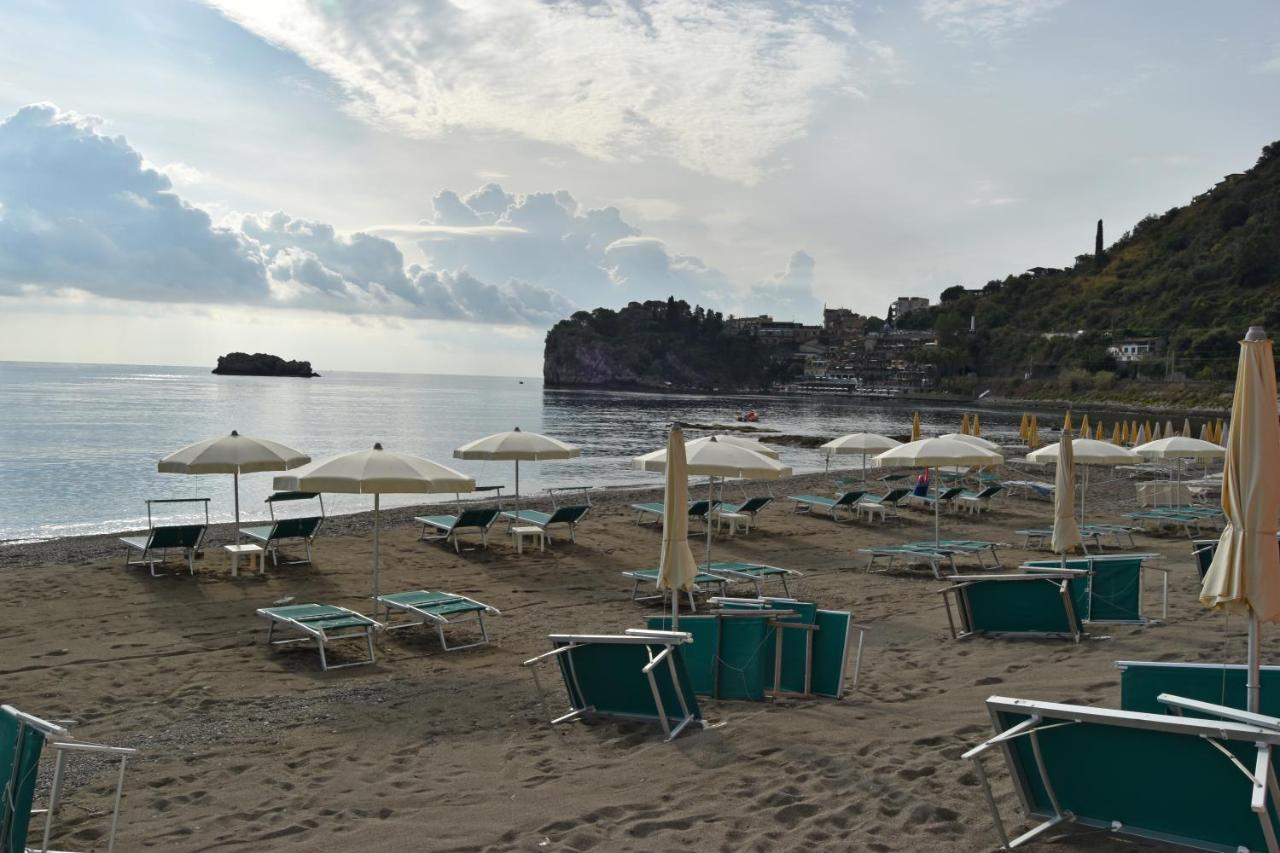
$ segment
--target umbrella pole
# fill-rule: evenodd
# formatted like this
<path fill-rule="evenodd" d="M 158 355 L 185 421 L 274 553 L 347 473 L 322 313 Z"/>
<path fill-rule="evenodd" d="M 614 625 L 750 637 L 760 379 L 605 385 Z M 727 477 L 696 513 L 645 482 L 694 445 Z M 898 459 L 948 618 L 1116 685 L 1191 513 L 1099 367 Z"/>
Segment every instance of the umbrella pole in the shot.
<path fill-rule="evenodd" d="M 377 598 L 379 594 L 379 545 L 380 523 L 380 494 L 375 492 L 374 514 L 375 518 L 374 531 L 373 570 L 373 607 L 376 616 Z"/>
<path fill-rule="evenodd" d="M 681 590 L 672 586 L 670 590 L 672 601 L 672 630 L 677 632 L 679 621 L 679 599 Z"/>
<path fill-rule="evenodd" d="M 711 528 L 712 502 L 715 477 L 710 475 L 708 489 L 708 507 L 706 515 L 704 516 L 705 534 L 705 564 L 709 568 L 711 564 L 711 553 L 712 543 Z M 676 593 L 678 596 L 678 589 Z"/>
<path fill-rule="evenodd" d="M 514 460 L 515 468 L 515 495 L 516 513 L 518 519 L 520 515 L 520 495 L 519 472 L 519 459 Z"/>
<path fill-rule="evenodd" d="M 239 474 L 238 468 L 233 472 L 234 484 L 235 529 L 235 543 L 238 547 L 241 541 L 240 524 L 239 494 L 238 481 Z"/>
<path fill-rule="evenodd" d="M 939 506 L 940 502 L 938 499 L 938 494 L 935 494 L 934 504 L 935 512 L 935 548 L 940 544 L 939 521 Z"/>
<path fill-rule="evenodd" d="M 1256 611 L 1250 605 L 1249 612 L 1248 635 L 1247 686 L 1247 710 L 1252 713 L 1259 713 L 1260 695 L 1260 650 L 1259 623 Z"/>

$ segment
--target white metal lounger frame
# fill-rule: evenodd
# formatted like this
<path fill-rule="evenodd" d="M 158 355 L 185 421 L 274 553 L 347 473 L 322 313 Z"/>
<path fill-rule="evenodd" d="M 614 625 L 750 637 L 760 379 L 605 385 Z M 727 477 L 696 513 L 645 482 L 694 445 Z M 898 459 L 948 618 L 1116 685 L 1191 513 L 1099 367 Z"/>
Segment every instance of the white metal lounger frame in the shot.
<path fill-rule="evenodd" d="M 1106 554 L 1086 555 L 1082 557 L 1067 558 L 1068 561 L 1086 559 L 1091 563 L 1118 560 L 1122 561 L 1136 559 L 1140 562 L 1137 611 L 1140 618 L 1136 621 L 1126 621 L 1119 624 L 1147 624 L 1156 621 L 1142 615 L 1145 609 L 1145 572 L 1149 569 L 1161 572 L 1162 588 L 1162 612 L 1159 622 L 1168 621 L 1168 586 L 1170 569 L 1155 562 L 1164 559 L 1162 554 L 1151 552 L 1140 553 Z M 1084 622 L 1110 622 L 1113 620 L 1093 620 L 1092 615 L 1092 579 L 1090 579 L 1090 612 L 1081 615 Z M 1029 567 L 1024 565 L 1023 570 L 1037 573 L 1047 571 L 1054 572 L 1061 571 L 1055 567 Z"/>
<path fill-rule="evenodd" d="M 756 591 L 757 597 L 763 597 L 763 583 L 767 577 L 776 577 L 780 580 L 786 597 L 791 597 L 787 580 L 788 575 L 800 577 L 804 574 L 798 571 L 765 564 L 749 563 L 754 567 L 770 570 L 769 574 L 765 575 L 751 573 L 725 567 L 718 567 L 714 564 L 700 567 L 702 571 L 723 577 L 727 580 L 733 580 L 752 584 Z"/>
<path fill-rule="evenodd" d="M 271 613 L 271 608 L 260 609 L 256 612 L 268 619 L 269 624 L 267 641 L 271 645 L 283 645 L 316 640 L 323 671 L 375 663 L 373 632 L 383 627 L 381 623 L 347 608 L 334 605 L 338 609 L 350 615 L 369 620 L 368 624 L 361 626 L 363 630 L 352 630 L 346 633 L 331 634 L 302 620 L 294 619 Z M 334 640 L 356 639 L 365 638 L 369 658 L 342 664 L 329 664 L 326 655 L 326 645 Z M 287 639 L 273 639 L 274 631 L 277 624 L 289 626 L 305 634 L 307 636 Z"/>
<path fill-rule="evenodd" d="M 1070 626 L 1083 623 L 1076 616 L 1069 586 L 1069 580 L 1085 574 L 1085 570 L 1051 570 L 1045 569 L 1034 573 L 966 576 L 958 574 L 951 586 L 939 591 L 942 597 L 952 639 L 963 639 L 977 635 L 997 637 L 1003 636 L 1056 638 L 1061 637 L 1070 637 L 1078 644 L 1083 636 L 1083 632 L 992 632 L 974 628 L 974 620 L 967 596 L 962 594 L 962 590 L 973 583 L 987 581 L 1024 580 L 1028 578 L 1058 583 L 1059 591 Z M 956 624 L 952 611 L 952 597 L 955 598 L 957 613 L 960 617 L 961 630 L 957 631 Z"/>
<path fill-rule="evenodd" d="M 437 522 L 425 520 L 428 517 L 415 517 L 414 521 L 422 523 L 423 528 L 418 541 L 438 542 L 442 540 L 451 541 L 455 549 L 455 553 L 460 553 L 459 534 L 464 531 L 479 531 L 482 548 L 488 549 L 488 536 L 491 528 L 495 526 L 501 515 L 500 509 L 490 523 L 483 527 L 469 525 L 464 528 L 459 528 L 456 523 L 452 526 L 445 526 Z M 427 527 L 440 531 L 436 534 L 428 535 Z M 463 515 L 460 511 L 454 518 L 460 520 Z"/>
<path fill-rule="evenodd" d="M 388 631 L 425 625 L 431 625 L 436 631 L 443 651 L 462 650 L 487 645 L 491 642 L 484 619 L 485 614 L 500 615 L 500 611 L 496 608 L 463 595 L 448 593 L 454 601 L 464 601 L 476 606 L 476 610 L 466 611 L 474 615 L 468 618 L 465 613 L 456 619 L 449 619 L 446 614 L 436 613 L 424 608 L 424 606 L 388 601 L 386 596 L 379 596 L 375 602 L 383 606 L 386 614 L 382 628 Z M 444 631 L 444 627 L 473 621 L 477 622 L 482 639 L 472 643 L 450 646 L 447 642 Z M 391 622 L 391 612 L 393 608 L 413 615 L 418 618 Z M 450 603 L 446 601 L 430 602 L 435 605 Z"/>
<path fill-rule="evenodd" d="M 302 493 L 296 493 L 298 497 L 278 497 L 278 493 L 268 496 L 265 501 L 268 505 L 272 529 L 265 540 L 266 546 L 270 552 L 273 566 L 312 564 L 312 542 L 319 533 L 327 518 L 321 493 L 313 493 L 314 497 L 318 500 L 320 509 L 320 521 L 309 536 L 292 538 L 302 538 L 304 545 L 306 556 L 305 560 L 297 560 L 281 562 L 278 553 L 279 540 L 269 534 L 274 534 L 278 521 L 274 515 L 274 504 L 281 500 L 306 500 L 310 498 L 301 497 Z M 259 538 L 246 531 L 242 531 L 243 535 L 247 535 L 251 538 Z"/>
<path fill-rule="evenodd" d="M 1280 732 L 1275 727 L 1276 719 L 1267 727 L 1246 724 L 1245 717 L 1262 717 L 1228 708 L 1162 694 L 1159 700 L 1173 706 L 1207 709 L 1232 721 L 1207 720 L 992 696 L 986 701 L 994 725 L 998 727 L 1000 711 L 1029 715 L 1026 720 L 999 733 L 960 756 L 973 761 L 1003 850 L 1013 849 L 1066 822 L 1104 829 L 1119 830 L 1121 826 L 1075 815 L 1060 808 L 1039 744 L 1038 731 L 1087 722 L 1101 723 L 1199 736 L 1226 754 L 1218 740 L 1247 740 L 1258 746 L 1257 762 L 1252 773 L 1231 756 L 1227 756 L 1252 782 L 1251 810 L 1258 814 L 1269 853 L 1280 853 L 1280 848 L 1270 821 L 1270 803 L 1280 802 L 1280 795 L 1271 754 L 1272 747 L 1280 747 Z M 1026 736 L 1030 741 L 1040 781 L 1055 814 L 1018 837 L 1010 839 L 998 808 L 982 758 L 991 749 L 1000 748 L 1024 810 L 1029 815 L 1033 814 L 1027 779 L 1023 776 L 1009 746 L 1010 741 Z M 1195 840 L 1130 830 L 1129 834 L 1156 841 L 1199 847 Z"/>
<path fill-rule="evenodd" d="M 658 711 L 657 719 L 663 729 L 665 742 L 671 741 L 693 722 L 705 727 L 706 723 L 695 718 L 689 708 L 681 689 L 671 650 L 678 645 L 692 642 L 692 635 L 684 632 L 637 629 L 627 629 L 624 635 L 551 634 L 549 640 L 566 644 L 522 662 L 521 666 L 529 669 L 534 681 L 540 702 L 551 726 L 596 714 L 594 706 L 572 709 L 559 717 L 553 717 L 538 672 L 547 662 L 582 646 L 594 643 L 664 645 L 663 651 L 652 656 L 642 671 L 648 682 Z M 653 672 L 665 659 L 681 710 L 681 717 L 673 718 L 667 713 Z M 579 696 L 585 696 L 578 681 L 572 655 L 567 655 L 566 669 Z M 653 717 L 610 713 L 609 718 L 634 719 L 651 722 Z"/>
<path fill-rule="evenodd" d="M 188 563 L 189 573 L 194 576 L 194 559 L 202 550 L 204 538 L 209 529 L 209 506 L 210 498 L 179 498 L 175 499 L 147 499 L 145 502 L 147 510 L 147 536 L 149 540 L 154 528 L 152 517 L 152 504 L 187 503 L 203 503 L 205 516 L 204 531 L 191 549 L 185 549 Z M 136 566 L 147 566 L 152 577 L 156 577 L 156 560 L 148 556 L 151 550 L 149 545 L 142 549 L 142 557 L 135 561 L 129 559 L 129 555 L 137 548 L 133 545 L 127 545 L 125 568 Z M 159 564 L 163 566 L 165 562 L 167 549 L 161 547 L 160 552 Z"/>
<path fill-rule="evenodd" d="M 130 748 L 109 746 L 79 740 L 73 737 L 65 727 L 22 712 L 11 706 L 3 705 L 1 709 L 18 719 L 20 737 L 23 728 L 31 728 L 43 733 L 47 745 L 55 750 L 56 755 L 49 799 L 47 809 L 33 810 L 32 814 L 44 813 L 44 826 L 41 844 L 38 848 L 25 848 L 33 853 L 58 853 L 49 847 L 56 812 L 62 800 L 63 777 L 66 755 L 71 752 L 90 753 L 118 757 L 119 763 L 116 786 L 111 813 L 111 821 L 106 840 L 108 853 L 113 853 L 121 806 L 127 761 L 137 750 Z"/>
<path fill-rule="evenodd" d="M 631 601 L 648 601 L 656 599 L 667 600 L 667 590 L 662 590 L 655 594 L 642 596 L 639 593 L 641 583 L 656 583 L 656 577 L 640 574 L 634 571 L 623 571 L 622 575 L 635 581 L 631 596 Z M 691 612 L 696 612 L 695 592 L 707 593 L 704 587 L 712 583 L 711 581 L 700 581 L 694 580 L 692 587 L 686 592 Z M 720 590 L 720 594 L 724 594 L 728 581 L 724 578 L 716 577 Z"/>
<path fill-rule="evenodd" d="M 866 548 L 859 551 L 870 555 L 865 572 L 886 572 L 892 569 L 897 558 L 903 558 L 907 565 L 929 565 L 936 579 L 940 580 L 944 579 L 940 569 L 944 560 L 950 564 L 952 576 L 957 576 L 959 571 L 955 561 L 955 552 L 941 546 L 936 550 L 928 550 L 909 548 Z M 888 558 L 888 563 L 876 569 L 877 558 Z"/>

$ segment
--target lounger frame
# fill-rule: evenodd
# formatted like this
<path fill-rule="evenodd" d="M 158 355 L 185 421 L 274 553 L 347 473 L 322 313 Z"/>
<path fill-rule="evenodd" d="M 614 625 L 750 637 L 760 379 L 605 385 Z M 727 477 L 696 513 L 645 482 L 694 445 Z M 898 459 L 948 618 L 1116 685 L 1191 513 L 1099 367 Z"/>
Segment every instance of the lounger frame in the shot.
<path fill-rule="evenodd" d="M 322 528 L 326 519 L 322 494 L 315 492 L 289 491 L 275 493 L 265 498 L 271 518 L 270 529 L 265 536 L 256 532 L 253 528 L 241 528 L 241 534 L 262 543 L 271 556 L 273 566 L 312 564 L 312 543 Z M 274 507 L 276 503 L 312 499 L 319 500 L 320 515 L 277 519 L 274 515 Z M 280 540 L 302 539 L 305 550 L 305 559 L 280 561 L 279 546 Z"/>
<path fill-rule="evenodd" d="M 656 599 L 666 600 L 668 596 L 668 590 L 660 590 L 656 593 L 649 595 L 639 595 L 641 583 L 648 583 L 652 584 L 656 582 L 656 570 L 630 570 L 621 572 L 622 576 L 635 580 L 631 596 L 631 601 L 648 601 Z M 706 588 L 714 585 L 719 587 L 719 594 L 724 595 L 728 581 L 725 578 L 705 572 L 699 571 L 693 582 L 692 588 L 686 592 L 691 612 L 697 612 L 695 593 L 700 592 L 705 595 L 709 593 Z"/>
<path fill-rule="evenodd" d="M 472 608 L 461 612 L 459 618 L 448 618 L 452 614 L 437 613 L 425 605 L 394 601 L 391 596 L 380 596 L 374 601 L 383 607 L 385 615 L 382 625 L 384 630 L 390 631 L 427 625 L 435 628 L 441 646 L 444 651 L 464 650 L 490 644 L 491 642 L 484 619 L 485 615 L 501 615 L 497 608 L 466 596 L 440 592 L 450 598 L 430 602 L 435 605 L 463 602 L 471 604 Z M 446 626 L 476 622 L 482 639 L 470 643 L 449 645 L 444 630 Z M 391 620 L 393 609 L 414 617 L 395 621 Z"/>
<path fill-rule="evenodd" d="M 770 565 L 757 563 L 719 562 L 701 566 L 701 570 L 707 573 L 720 576 L 730 580 L 752 584 L 758 597 L 763 597 L 763 582 L 771 576 L 780 579 L 786 597 L 791 598 L 787 576 L 802 576 L 802 572 Z"/>
<path fill-rule="evenodd" d="M 65 726 L 27 714 L 9 705 L 2 705 L 0 711 L 13 717 L 18 723 L 17 736 L 20 744 L 25 730 L 34 730 L 43 736 L 45 746 L 52 748 L 56 752 L 48 804 L 45 809 L 32 810 L 32 816 L 44 813 L 44 826 L 39 847 L 23 847 L 31 853 L 55 853 L 49 846 L 57 811 L 62 802 L 66 756 L 70 753 L 85 753 L 113 757 L 119 760 L 115 789 L 110 815 L 110 827 L 106 835 L 106 853 L 113 853 L 120 815 L 128 759 L 137 753 L 136 749 L 104 745 L 80 740 L 71 735 Z M 14 816 L 0 803 L 0 848 L 7 849 L 6 840 L 10 831 L 9 821 Z M 15 777 L 4 781 L 1 790 L 8 792 L 19 783 Z M 15 760 L 14 774 L 19 768 Z"/>
<path fill-rule="evenodd" d="M 263 608 L 256 611 L 259 615 L 269 620 L 267 640 L 269 645 L 283 645 L 316 641 L 323 671 L 376 663 L 373 636 L 373 632 L 383 627 L 379 622 L 347 608 L 335 605 L 325 605 L 352 617 L 364 620 L 362 626 L 351 626 L 352 630 L 341 633 L 329 633 L 321 627 L 310 624 L 308 619 L 293 618 L 278 612 L 284 608 Z M 365 640 L 368 655 L 367 659 L 338 664 L 328 664 L 326 646 L 332 641 L 361 638 Z M 277 625 L 289 627 L 305 635 L 304 636 L 284 639 L 273 639 Z M 340 615 L 332 612 L 328 616 Z"/>
<path fill-rule="evenodd" d="M 415 522 L 422 524 L 422 530 L 419 537 L 419 541 L 451 541 L 455 549 L 455 553 L 460 553 L 459 534 L 465 531 L 478 531 L 481 539 L 481 547 L 487 549 L 489 532 L 496 523 L 500 515 L 500 509 L 482 509 L 470 508 L 452 516 L 424 516 L 414 517 Z M 477 523 L 468 519 L 482 516 L 488 517 L 484 523 Z M 444 524 L 437 518 L 449 517 L 454 519 L 452 524 Z M 440 532 L 433 534 L 428 533 L 429 528 Z"/>
<path fill-rule="evenodd" d="M 943 598 L 950 633 L 953 639 L 965 639 L 973 636 L 1069 638 L 1078 644 L 1083 637 L 1082 620 L 1077 616 L 1072 599 L 1069 582 L 1086 573 L 1073 570 L 1055 572 L 1044 571 L 1034 574 L 1007 574 L 971 576 L 957 576 L 949 587 L 939 591 Z M 1033 580 L 1057 585 L 1062 602 L 1067 624 L 1074 627 L 1067 632 L 1051 631 L 988 631 L 977 626 L 966 590 L 969 586 L 984 582 L 1009 582 L 1028 581 Z M 955 606 L 955 616 L 952 609 L 953 599 Z"/>
<path fill-rule="evenodd" d="M 195 524 L 185 525 L 164 525 L 150 528 L 145 537 L 119 537 L 120 541 L 126 545 L 125 567 L 147 566 L 152 577 L 158 577 L 157 565 L 164 567 L 169 551 L 179 551 L 185 556 L 190 575 L 194 575 L 194 560 L 200 549 L 207 531 L 207 525 Z M 190 540 L 186 543 L 168 545 L 168 537 Z M 140 551 L 141 555 L 135 560 L 130 558 L 135 551 Z M 138 540 L 145 540 L 142 545 L 138 545 Z M 158 538 L 162 544 L 155 544 Z"/>

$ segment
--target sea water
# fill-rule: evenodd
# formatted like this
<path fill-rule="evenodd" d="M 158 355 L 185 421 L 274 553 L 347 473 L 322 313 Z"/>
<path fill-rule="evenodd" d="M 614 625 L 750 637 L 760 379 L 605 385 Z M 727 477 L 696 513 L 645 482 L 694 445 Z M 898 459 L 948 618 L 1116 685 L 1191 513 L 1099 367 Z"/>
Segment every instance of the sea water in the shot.
<path fill-rule="evenodd" d="M 663 446 L 667 428 L 674 421 L 724 425 L 751 407 L 760 414 L 759 427 L 782 433 L 831 437 L 857 431 L 904 434 L 912 411 L 920 411 L 926 435 L 958 430 L 962 408 L 844 397 L 765 396 L 741 397 L 546 389 L 534 378 L 335 372 L 311 379 L 217 376 L 202 368 L 0 362 L 0 541 L 110 532 L 145 526 L 147 498 L 209 497 L 212 522 L 233 519 L 232 476 L 159 474 L 157 460 L 191 443 L 231 432 L 276 440 L 318 458 L 382 444 L 385 448 L 419 455 L 461 470 L 483 485 L 502 485 L 508 499 L 514 485 L 512 462 L 454 460 L 453 450 L 465 442 L 514 427 L 544 433 L 582 447 L 580 459 L 521 463 L 520 491 L 541 506 L 550 487 L 662 484 L 661 476 L 632 469 L 631 458 Z M 266 518 L 273 473 L 257 473 L 241 477 L 241 510 L 244 521 Z M 783 447 L 781 460 L 799 472 L 823 470 L 825 459 L 819 450 Z M 983 435 L 1013 437 L 1020 413 L 983 412 Z M 327 495 L 324 502 L 330 514 L 371 510 L 372 496 Z M 167 521 L 203 520 L 203 510 L 192 504 L 161 508 L 156 517 Z M 453 500 L 453 496 L 386 495 L 384 507 Z M 861 457 L 838 457 L 843 467 L 861 465 Z"/>

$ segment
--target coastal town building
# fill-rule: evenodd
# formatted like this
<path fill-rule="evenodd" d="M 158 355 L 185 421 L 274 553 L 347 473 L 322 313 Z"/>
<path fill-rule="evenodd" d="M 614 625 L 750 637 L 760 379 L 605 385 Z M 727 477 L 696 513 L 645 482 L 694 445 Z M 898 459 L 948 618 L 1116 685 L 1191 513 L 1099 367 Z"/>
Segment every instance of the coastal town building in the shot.
<path fill-rule="evenodd" d="M 1164 342 L 1159 338 L 1128 338 L 1114 343 L 1107 348 L 1107 352 L 1118 362 L 1123 363 L 1137 362 L 1157 354 L 1161 351 Z"/>
<path fill-rule="evenodd" d="M 911 313 L 926 309 L 930 306 L 930 299 L 923 297 L 898 297 L 888 308 L 886 320 L 890 323 L 894 323 Z"/>

